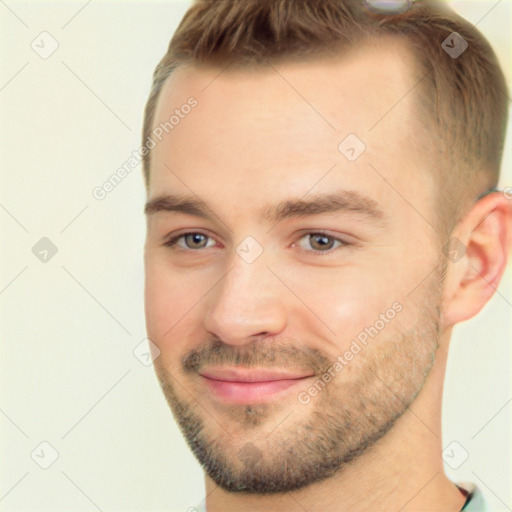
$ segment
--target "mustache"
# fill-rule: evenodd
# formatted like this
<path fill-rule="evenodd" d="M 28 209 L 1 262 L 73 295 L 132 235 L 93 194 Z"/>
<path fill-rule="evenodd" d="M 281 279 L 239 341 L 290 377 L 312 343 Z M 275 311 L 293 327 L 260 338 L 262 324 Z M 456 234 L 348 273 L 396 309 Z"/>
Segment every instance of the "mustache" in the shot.
<path fill-rule="evenodd" d="M 215 340 L 199 348 L 191 350 L 185 354 L 182 360 L 182 368 L 185 373 L 196 373 L 205 366 L 215 366 L 219 365 L 238 366 L 253 368 L 288 368 L 301 370 L 312 371 L 316 374 L 321 373 L 332 364 L 332 359 L 321 351 L 303 345 L 299 345 L 295 342 L 256 341 L 240 347 L 229 345 L 219 340 Z"/>

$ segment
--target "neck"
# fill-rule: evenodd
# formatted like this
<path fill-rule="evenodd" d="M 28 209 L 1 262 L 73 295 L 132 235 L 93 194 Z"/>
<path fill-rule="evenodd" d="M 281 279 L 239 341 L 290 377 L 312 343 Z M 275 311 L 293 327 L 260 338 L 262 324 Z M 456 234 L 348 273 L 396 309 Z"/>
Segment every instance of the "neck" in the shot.
<path fill-rule="evenodd" d="M 414 401 L 390 431 L 356 460 L 329 479 L 286 494 L 261 495 L 228 493 L 206 477 L 207 512 L 233 512 L 241 510 L 249 512 L 266 512 L 274 510 L 285 510 L 289 512 L 317 511 L 328 512 L 391 510 L 403 512 L 422 511 L 459 512 L 463 506 L 465 499 L 455 486 L 445 475 L 441 455 L 442 448 L 441 419 L 442 394 L 447 352 L 443 345 L 437 351 L 435 362 L 423 388 Z"/>

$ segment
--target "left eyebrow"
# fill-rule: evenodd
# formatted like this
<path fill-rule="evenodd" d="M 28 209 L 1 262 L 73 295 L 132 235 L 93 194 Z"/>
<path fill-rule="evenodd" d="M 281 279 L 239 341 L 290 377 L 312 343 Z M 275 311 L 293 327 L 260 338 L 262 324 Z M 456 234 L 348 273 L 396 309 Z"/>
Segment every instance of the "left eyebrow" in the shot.
<path fill-rule="evenodd" d="M 382 222 L 385 218 L 385 214 L 376 201 L 355 191 L 343 190 L 334 193 L 310 195 L 308 199 L 300 198 L 291 198 L 275 204 L 265 205 L 261 211 L 259 221 L 271 224 L 276 224 L 288 218 L 312 216 L 325 213 L 350 212 L 374 221 Z M 216 217 L 206 203 L 195 196 L 171 194 L 157 197 L 148 201 L 145 206 L 144 213 L 149 216 L 159 212 L 178 212 L 206 219 Z"/>
<path fill-rule="evenodd" d="M 385 218 L 385 214 L 376 201 L 355 191 L 343 190 L 335 193 L 310 195 L 309 199 L 291 199 L 283 201 L 274 206 L 270 205 L 265 208 L 262 213 L 261 220 L 271 223 L 277 223 L 289 218 L 296 217 L 311 216 L 326 213 L 348 212 L 355 213 L 370 220 L 377 221 L 383 221 Z"/>

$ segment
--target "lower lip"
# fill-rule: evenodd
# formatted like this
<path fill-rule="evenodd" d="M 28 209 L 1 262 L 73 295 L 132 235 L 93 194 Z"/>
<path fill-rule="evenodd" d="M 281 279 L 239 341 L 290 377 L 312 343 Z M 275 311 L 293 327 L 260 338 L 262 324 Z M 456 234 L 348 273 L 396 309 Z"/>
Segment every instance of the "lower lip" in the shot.
<path fill-rule="evenodd" d="M 261 402 L 273 397 L 299 384 L 303 384 L 307 377 L 298 379 L 288 379 L 271 381 L 251 382 L 239 382 L 215 380 L 205 377 L 203 377 L 210 391 L 219 399 L 223 401 L 238 404 L 243 404 Z"/>

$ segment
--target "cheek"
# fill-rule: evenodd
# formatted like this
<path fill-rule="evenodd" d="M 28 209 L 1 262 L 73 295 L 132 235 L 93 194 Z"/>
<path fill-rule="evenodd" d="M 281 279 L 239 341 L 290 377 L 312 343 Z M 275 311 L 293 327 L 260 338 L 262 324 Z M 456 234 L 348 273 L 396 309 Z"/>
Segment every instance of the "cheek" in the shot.
<path fill-rule="evenodd" d="M 150 340 L 157 345 L 163 356 L 175 353 L 182 355 L 186 349 L 186 341 L 192 331 L 200 327 L 197 320 L 197 316 L 203 299 L 212 285 L 207 284 L 212 280 L 200 272 L 186 272 L 171 268 L 162 258 L 147 256 L 145 264 L 145 312 L 147 332 Z"/>
<path fill-rule="evenodd" d="M 165 340 L 169 338 L 177 327 L 179 319 L 186 314 L 186 297 L 184 293 L 185 289 L 178 273 L 170 271 L 167 265 L 156 257 L 148 257 L 146 261 L 145 280 L 145 312 L 148 336 L 162 350 Z"/>
<path fill-rule="evenodd" d="M 400 279 L 382 271 L 373 272 L 368 268 L 346 267 L 337 269 L 331 268 L 313 268 L 293 273 L 293 281 L 290 287 L 301 301 L 296 301 L 295 319 L 303 323 L 301 327 L 311 332 L 324 333 L 323 338 L 332 340 L 333 347 L 338 351 L 346 349 L 352 339 L 379 320 L 381 314 L 388 312 L 403 294 L 400 293 Z M 310 326 L 303 325 L 307 317 Z"/>

